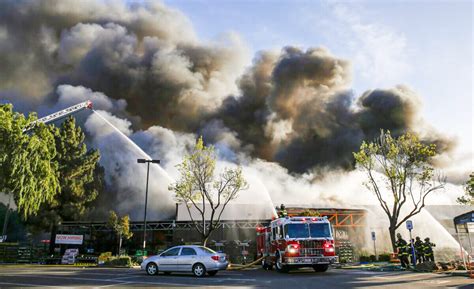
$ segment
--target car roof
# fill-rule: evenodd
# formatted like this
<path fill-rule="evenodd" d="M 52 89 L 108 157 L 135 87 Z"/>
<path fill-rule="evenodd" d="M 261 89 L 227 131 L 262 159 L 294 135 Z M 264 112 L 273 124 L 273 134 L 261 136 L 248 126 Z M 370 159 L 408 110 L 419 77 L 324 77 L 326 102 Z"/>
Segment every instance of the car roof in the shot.
<path fill-rule="evenodd" d="M 200 245 L 178 245 L 176 246 L 171 247 L 168 249 L 177 248 L 200 248 L 198 249 L 204 248 L 208 248 Z"/>

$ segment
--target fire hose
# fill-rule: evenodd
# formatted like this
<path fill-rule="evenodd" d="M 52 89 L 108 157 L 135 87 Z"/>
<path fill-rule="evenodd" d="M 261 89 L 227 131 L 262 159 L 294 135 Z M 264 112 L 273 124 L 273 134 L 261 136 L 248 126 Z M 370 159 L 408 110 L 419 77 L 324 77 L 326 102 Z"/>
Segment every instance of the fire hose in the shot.
<path fill-rule="evenodd" d="M 263 256 L 258 259 L 254 261 L 251 263 L 245 265 L 239 264 L 229 264 L 227 270 L 241 270 L 255 265 L 259 263 L 263 260 L 264 257 Z"/>

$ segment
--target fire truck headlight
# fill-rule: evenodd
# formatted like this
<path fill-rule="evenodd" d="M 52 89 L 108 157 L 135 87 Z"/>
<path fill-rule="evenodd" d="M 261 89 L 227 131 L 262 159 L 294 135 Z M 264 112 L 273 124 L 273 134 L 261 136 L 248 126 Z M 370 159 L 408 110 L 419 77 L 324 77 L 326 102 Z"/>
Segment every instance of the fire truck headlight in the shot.
<path fill-rule="evenodd" d="M 287 252 L 290 254 L 294 254 L 298 253 L 299 249 L 299 245 L 297 244 L 291 244 L 287 246 Z"/>
<path fill-rule="evenodd" d="M 327 252 L 330 252 L 331 253 L 335 251 L 334 247 L 327 247 L 329 248 L 325 248 L 326 253 Z"/>

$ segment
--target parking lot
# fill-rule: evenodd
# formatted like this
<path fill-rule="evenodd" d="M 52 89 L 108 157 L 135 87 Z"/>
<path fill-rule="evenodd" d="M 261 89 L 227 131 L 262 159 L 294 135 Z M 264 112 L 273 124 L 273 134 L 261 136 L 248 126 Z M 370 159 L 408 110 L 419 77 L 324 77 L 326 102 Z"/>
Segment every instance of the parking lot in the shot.
<path fill-rule="evenodd" d="M 138 269 L 116 268 L 83 268 L 77 267 L 31 266 L 0 266 L 0 287 L 27 287 L 31 286 L 50 287 L 64 286 L 85 287 L 128 287 L 185 288 L 231 287 L 238 288 L 381 288 L 463 288 L 474 288 L 473 280 L 461 276 L 457 277 L 444 274 L 401 272 L 372 272 L 357 270 L 350 270 L 332 269 L 325 273 L 316 273 L 311 270 L 300 270 L 285 274 L 281 274 L 274 271 L 266 271 L 259 269 L 240 271 L 223 271 L 214 277 L 196 278 L 191 275 L 181 274 L 149 276 Z"/>

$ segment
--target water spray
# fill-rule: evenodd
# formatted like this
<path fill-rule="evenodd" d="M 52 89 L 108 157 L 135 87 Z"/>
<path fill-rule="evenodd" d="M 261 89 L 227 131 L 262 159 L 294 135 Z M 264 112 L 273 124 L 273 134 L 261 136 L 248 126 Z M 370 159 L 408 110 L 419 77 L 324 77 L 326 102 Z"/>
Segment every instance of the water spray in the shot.
<path fill-rule="evenodd" d="M 463 252 L 466 254 L 468 254 L 467 250 L 453 237 L 439 221 L 435 219 L 431 213 L 427 210 L 425 209 L 424 211 L 431 220 L 432 218 L 432 223 L 440 229 L 434 230 L 437 232 L 442 232 L 450 242 L 452 242 L 456 245 L 452 247 L 454 248 L 462 248 Z"/>
<path fill-rule="evenodd" d="M 272 200 L 269 192 L 267 188 L 260 179 L 256 178 L 256 181 L 260 183 L 265 192 L 271 207 L 272 211 L 272 213 L 273 217 L 278 218 L 278 214 L 276 210 L 275 206 Z"/>
<path fill-rule="evenodd" d="M 92 108 L 92 112 L 98 115 L 101 119 L 115 130 L 121 136 L 136 150 L 148 160 L 152 160 L 151 156 L 149 155 L 144 151 L 134 142 L 126 135 L 116 127 L 109 121 L 104 117 L 97 111 L 93 109 Z M 164 175 L 170 182 L 171 183 L 175 181 L 160 165 L 155 163 L 155 164 L 163 176 Z"/>

